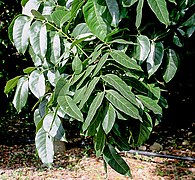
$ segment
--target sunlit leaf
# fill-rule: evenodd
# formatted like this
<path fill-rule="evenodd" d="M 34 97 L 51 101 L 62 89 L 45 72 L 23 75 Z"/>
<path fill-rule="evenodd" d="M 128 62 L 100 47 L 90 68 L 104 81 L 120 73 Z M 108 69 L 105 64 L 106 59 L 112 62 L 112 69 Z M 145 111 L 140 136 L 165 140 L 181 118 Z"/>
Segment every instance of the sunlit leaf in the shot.
<path fill-rule="evenodd" d="M 9 80 L 6 84 L 5 88 L 4 89 L 4 93 L 7 94 L 13 90 L 16 86 L 18 81 L 21 76 L 18 76 L 14 77 L 15 78 Z"/>

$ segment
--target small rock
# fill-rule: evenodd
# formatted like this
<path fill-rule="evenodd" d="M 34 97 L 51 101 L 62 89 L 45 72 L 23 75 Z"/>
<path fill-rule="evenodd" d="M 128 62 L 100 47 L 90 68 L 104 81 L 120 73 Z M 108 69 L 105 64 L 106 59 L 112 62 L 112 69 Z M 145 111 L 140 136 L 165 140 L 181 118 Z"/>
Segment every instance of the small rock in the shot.
<path fill-rule="evenodd" d="M 154 142 L 155 143 L 148 148 L 152 151 L 159 151 L 163 150 L 163 148 L 161 144 Z"/>
<path fill-rule="evenodd" d="M 137 149 L 144 151 L 147 149 L 146 146 L 141 146 Z"/>

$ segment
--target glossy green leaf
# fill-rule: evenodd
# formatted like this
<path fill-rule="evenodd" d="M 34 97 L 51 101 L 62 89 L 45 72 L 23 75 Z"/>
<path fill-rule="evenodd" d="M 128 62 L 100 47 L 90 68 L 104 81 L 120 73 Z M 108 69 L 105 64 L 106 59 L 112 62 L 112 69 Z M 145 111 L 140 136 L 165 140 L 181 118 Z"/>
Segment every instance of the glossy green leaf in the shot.
<path fill-rule="evenodd" d="M 45 132 L 43 128 L 40 128 L 38 132 L 36 133 L 35 142 L 36 148 L 38 152 L 38 154 L 40 158 L 43 163 L 49 166 L 51 166 L 52 161 L 53 163 L 54 152 L 54 148 L 52 139 L 49 136 L 47 132 Z"/>
<path fill-rule="evenodd" d="M 79 121 L 83 122 L 83 116 L 81 112 L 75 103 L 70 96 L 64 95 L 63 97 L 62 95 L 58 97 L 58 100 L 57 98 L 58 103 L 64 112 L 70 116 L 71 117 Z"/>
<path fill-rule="evenodd" d="M 142 12 L 144 1 L 145 0 L 139 0 L 136 10 L 137 11 L 136 16 L 136 22 L 135 24 L 138 30 L 139 26 L 140 27 L 142 19 Z"/>
<path fill-rule="evenodd" d="M 29 87 L 32 93 L 39 99 L 39 98 L 44 96 L 46 90 L 45 79 L 44 75 L 38 70 L 33 71 L 30 75 L 29 80 Z"/>
<path fill-rule="evenodd" d="M 100 78 L 98 77 L 94 77 L 89 84 L 85 93 L 82 100 L 81 101 L 79 105 L 79 108 L 82 109 L 84 105 L 87 101 L 94 90 L 96 85 L 98 82 Z"/>
<path fill-rule="evenodd" d="M 150 52 L 150 41 L 147 36 L 141 35 L 140 34 L 137 38 L 137 41 L 138 45 L 136 47 L 135 54 L 135 58 L 141 62 L 142 63 L 148 56 Z"/>
<path fill-rule="evenodd" d="M 28 16 L 32 16 L 31 10 L 36 10 L 37 11 L 41 3 L 41 1 L 39 0 L 29 0 L 29 1 L 25 3 L 25 5 L 22 10 L 22 14 L 24 14 Z"/>
<path fill-rule="evenodd" d="M 145 106 L 149 109 L 151 110 L 156 114 L 162 114 L 162 108 L 158 105 L 156 101 L 146 96 L 141 95 L 137 95 L 137 96 L 141 101 L 144 105 Z"/>
<path fill-rule="evenodd" d="M 143 122 L 140 122 L 139 127 L 139 129 L 138 127 L 135 133 L 134 140 L 134 144 L 135 146 L 139 146 L 143 144 L 149 137 L 149 136 L 151 133 L 153 127 L 152 120 L 152 119 L 149 114 L 145 112 L 145 115 L 143 117 Z"/>
<path fill-rule="evenodd" d="M 150 52 L 148 57 L 146 61 L 147 65 L 147 69 L 149 77 L 151 76 L 157 71 L 161 64 L 163 59 L 164 54 L 164 50 L 163 45 L 161 42 L 154 43 L 156 42 L 152 42 L 151 45 Z"/>
<path fill-rule="evenodd" d="M 93 73 L 92 77 L 96 76 L 101 69 L 103 67 L 107 60 L 109 54 L 107 53 L 105 53 L 100 59 Z"/>
<path fill-rule="evenodd" d="M 115 27 L 117 27 L 119 23 L 120 14 L 119 9 L 119 8 L 118 4 L 116 0 L 106 0 L 106 3 L 109 11 L 111 15 L 112 19 L 111 25 Z"/>
<path fill-rule="evenodd" d="M 20 114 L 21 110 L 26 104 L 28 96 L 29 89 L 28 86 L 28 78 L 26 77 L 22 77 L 18 80 L 17 85 L 17 86 L 15 94 L 13 100 L 13 104 L 16 109 Z"/>
<path fill-rule="evenodd" d="M 168 61 L 166 69 L 164 73 L 163 78 L 167 84 L 173 77 L 174 77 L 177 71 L 179 63 L 179 60 L 177 55 L 175 51 L 171 49 L 169 49 L 167 55 L 167 61 Z"/>
<path fill-rule="evenodd" d="M 83 69 L 83 65 L 82 62 L 78 56 L 75 56 L 74 60 L 73 58 L 72 66 L 72 70 L 73 70 L 75 74 L 80 74 L 81 73 Z"/>
<path fill-rule="evenodd" d="M 136 100 L 135 96 L 132 92 L 129 86 L 120 78 L 116 75 L 112 74 L 107 74 L 103 76 L 100 77 L 103 79 L 103 80 L 115 88 L 115 90 L 116 90 L 128 100 L 133 104 L 137 106 L 138 106 L 138 104 Z"/>
<path fill-rule="evenodd" d="M 113 50 L 110 54 L 113 59 L 118 63 L 125 67 L 130 69 L 134 69 L 140 71 L 142 71 L 141 67 L 140 67 L 134 59 L 129 57 L 123 52 L 119 50 Z"/>
<path fill-rule="evenodd" d="M 40 21 L 36 21 L 31 25 L 30 30 L 30 43 L 35 54 L 39 56 L 44 58 L 46 54 L 47 48 L 47 34 L 46 25 L 41 23 Z"/>
<path fill-rule="evenodd" d="M 103 130 L 101 126 L 98 128 L 98 131 L 94 139 L 94 146 L 96 153 L 96 157 L 100 157 L 101 156 L 105 146 L 106 138 L 105 132 Z"/>
<path fill-rule="evenodd" d="M 18 81 L 21 76 L 17 76 L 9 80 L 6 84 L 6 85 L 4 89 L 4 93 L 7 94 L 13 90 L 16 86 Z"/>
<path fill-rule="evenodd" d="M 58 63 L 60 59 L 61 47 L 60 37 L 58 33 L 56 33 L 53 38 L 53 50 L 54 60 L 52 61 L 55 65 L 56 64 Z"/>
<path fill-rule="evenodd" d="M 139 110 L 132 104 L 117 92 L 113 90 L 107 90 L 106 93 L 106 97 L 112 104 L 112 105 L 121 111 L 130 116 L 133 118 L 141 120 L 141 118 L 139 114 Z"/>
<path fill-rule="evenodd" d="M 103 92 L 99 93 L 98 92 L 91 104 L 89 108 L 89 110 L 86 118 L 84 122 L 82 127 L 83 131 L 86 131 L 89 126 L 95 115 L 103 100 L 104 96 L 105 93 Z"/>
<path fill-rule="evenodd" d="M 45 20 L 45 18 L 40 12 L 33 9 L 31 11 L 32 14 L 36 19 Z"/>
<path fill-rule="evenodd" d="M 108 107 L 105 109 L 105 114 L 102 124 L 103 129 L 106 134 L 108 134 L 111 130 L 112 129 L 115 122 L 116 117 L 116 113 L 114 107 L 113 108 L 112 104 L 109 103 Z"/>
<path fill-rule="evenodd" d="M 13 27 L 13 41 L 15 46 L 18 51 L 19 52 L 23 54 L 24 54 L 28 46 L 29 42 L 29 32 L 31 21 L 29 17 L 25 16 L 19 16 L 15 21 Z"/>
<path fill-rule="evenodd" d="M 83 8 L 83 12 L 86 24 L 87 24 L 91 32 L 96 36 L 103 42 L 108 33 L 108 29 L 109 29 L 107 25 L 104 21 L 101 15 L 105 11 L 105 7 L 99 5 L 96 1 L 90 0 L 88 0 L 84 7 Z"/>
<path fill-rule="evenodd" d="M 148 4 L 153 12 L 154 12 L 159 21 L 166 25 L 167 27 L 170 23 L 169 18 L 169 13 L 167 7 L 166 1 L 164 0 L 147 0 Z"/>
<path fill-rule="evenodd" d="M 114 40 L 107 42 L 110 44 L 114 43 L 123 44 L 134 45 L 138 44 L 131 41 L 129 41 L 122 39 L 114 39 Z"/>
<path fill-rule="evenodd" d="M 81 23 L 79 24 L 73 29 L 72 36 L 76 38 L 83 34 L 87 34 L 91 32 L 90 31 L 86 23 Z"/>
<path fill-rule="evenodd" d="M 40 114 L 39 109 L 36 109 L 34 112 L 34 116 L 33 117 L 36 128 L 40 122 L 41 122 L 42 118 Z"/>
<path fill-rule="evenodd" d="M 29 49 L 29 53 L 34 64 L 34 66 L 38 67 L 42 65 L 43 63 L 41 59 L 38 55 L 37 56 L 30 45 Z"/>
<path fill-rule="evenodd" d="M 74 95 L 73 99 L 76 104 L 80 102 L 83 98 L 88 86 L 88 83 L 82 87 L 81 88 L 76 90 Z"/>
<path fill-rule="evenodd" d="M 103 154 L 103 158 L 106 162 L 106 163 L 110 165 L 111 169 L 112 168 L 119 173 L 123 175 L 131 177 L 131 174 L 129 166 L 127 164 L 117 152 L 114 147 L 110 144 L 108 144 L 104 149 Z"/>

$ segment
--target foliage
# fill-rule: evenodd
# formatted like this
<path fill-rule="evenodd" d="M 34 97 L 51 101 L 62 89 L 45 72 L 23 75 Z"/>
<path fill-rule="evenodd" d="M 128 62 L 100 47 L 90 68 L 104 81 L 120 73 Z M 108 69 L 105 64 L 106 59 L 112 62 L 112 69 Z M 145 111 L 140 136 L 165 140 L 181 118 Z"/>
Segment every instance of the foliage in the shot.
<path fill-rule="evenodd" d="M 17 50 L 23 54 L 28 51 L 35 66 L 24 69 L 25 75 L 8 81 L 4 92 L 9 93 L 15 86 L 16 88 L 13 104 L 19 113 L 25 105 L 30 91 L 38 100 L 34 108 L 34 119 L 37 133 L 35 138 L 37 151 L 43 163 L 51 165 L 53 158 L 53 143 L 54 139 L 66 141 L 65 127 L 63 127 L 63 122 L 70 123 L 77 120 L 81 127 L 80 132 L 85 136 L 92 136 L 94 140 L 94 146 L 97 156 L 103 155 L 106 167 L 107 163 L 118 172 L 125 175 L 130 176 L 130 169 L 122 158 L 117 154 L 117 150 L 128 150 L 132 146 L 139 146 L 148 138 L 154 125 L 158 123 L 162 116 L 162 108 L 167 108 L 167 103 L 161 92 L 165 89 L 164 84 L 169 82 L 175 76 L 179 63 L 179 57 L 176 51 L 177 47 L 182 47 L 182 40 L 192 35 L 195 29 L 194 22 L 194 14 L 191 10 L 195 3 L 191 1 L 139 0 L 130 1 L 126 0 L 116 1 L 105 0 L 72 1 L 50 0 L 22 0 L 23 12 L 14 19 L 9 28 L 9 35 Z"/>

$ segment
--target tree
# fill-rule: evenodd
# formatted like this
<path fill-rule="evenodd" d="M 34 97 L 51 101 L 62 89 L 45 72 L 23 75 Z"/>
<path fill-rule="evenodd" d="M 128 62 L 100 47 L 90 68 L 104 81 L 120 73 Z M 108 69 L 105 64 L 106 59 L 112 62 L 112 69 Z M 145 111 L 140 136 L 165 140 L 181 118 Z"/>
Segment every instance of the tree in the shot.
<path fill-rule="evenodd" d="M 176 50 L 182 47 L 182 40 L 192 35 L 195 29 L 194 22 L 193 1 L 138 0 L 131 1 L 127 0 L 94 0 L 82 1 L 76 0 L 72 1 L 52 0 L 22 0 L 23 12 L 14 19 L 9 28 L 9 36 L 19 53 L 24 54 L 28 51 L 35 66 L 24 69 L 25 75 L 18 76 L 7 82 L 4 93 L 8 93 L 17 85 L 13 103 L 19 113 L 27 102 L 29 92 L 39 99 L 34 108 L 34 119 L 36 127 L 36 135 L 35 140 L 37 151 L 43 163 L 50 165 L 53 161 L 53 143 L 54 139 L 66 141 L 65 128 L 63 122 L 70 125 L 72 121 L 78 121 L 82 135 L 93 137 L 97 157 L 102 156 L 105 162 L 118 172 L 124 175 L 130 176 L 130 168 L 117 152 L 117 150 L 128 150 L 133 146 L 139 146 L 148 138 L 154 125 L 158 124 L 162 116 L 162 108 L 167 108 L 167 101 L 162 95 L 166 84 L 175 76 L 179 63 L 179 57 Z"/>

